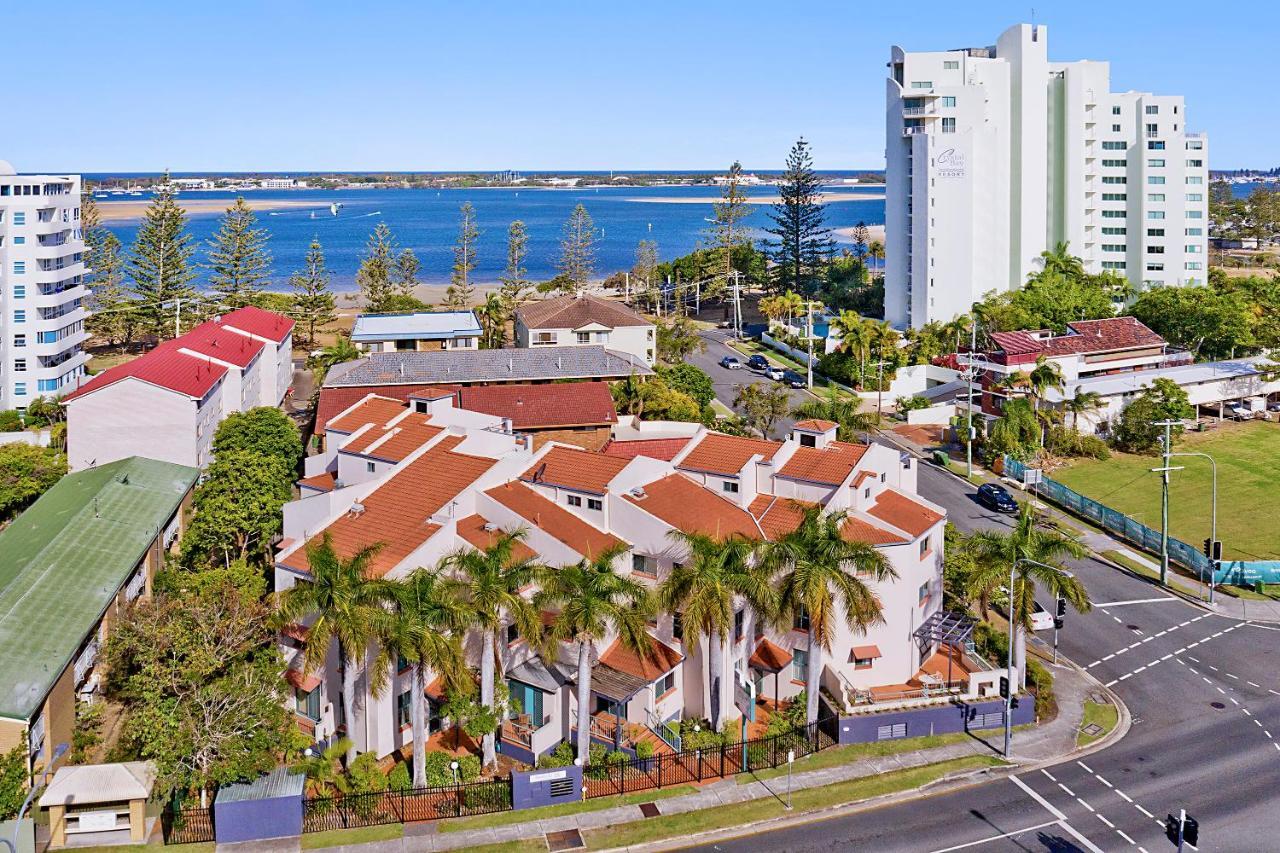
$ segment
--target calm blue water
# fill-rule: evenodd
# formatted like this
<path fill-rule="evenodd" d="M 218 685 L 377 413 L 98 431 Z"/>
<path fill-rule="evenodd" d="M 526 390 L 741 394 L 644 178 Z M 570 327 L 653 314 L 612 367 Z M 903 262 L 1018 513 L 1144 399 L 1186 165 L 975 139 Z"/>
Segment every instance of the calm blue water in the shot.
<path fill-rule="evenodd" d="M 275 285 L 283 287 L 291 273 L 301 268 L 306 248 L 313 236 L 321 240 L 336 290 L 354 289 L 354 277 L 369 234 L 380 220 L 388 224 L 402 247 L 412 247 L 422 264 L 420 278 L 427 283 L 448 282 L 460 206 L 469 200 L 475 208 L 481 233 L 475 281 L 495 282 L 504 269 L 507 226 L 514 218 L 523 220 L 529 234 L 528 274 L 534 282 L 553 278 L 563 224 L 577 203 L 585 204 L 597 228 L 597 274 L 601 276 L 631 268 L 638 240 L 656 240 L 662 261 L 681 256 L 696 248 L 710 224 L 711 203 L 719 197 L 715 187 L 609 187 L 597 189 L 429 189 L 252 191 L 247 198 L 318 202 L 314 220 L 310 210 L 259 211 L 259 224 L 269 230 Z M 829 202 L 825 207 L 831 228 L 884 223 L 883 187 L 878 184 L 856 187 L 828 187 L 827 192 L 867 194 L 876 199 Z M 216 229 L 219 213 L 191 214 L 189 228 L 202 260 L 207 242 Z M 133 244 L 137 222 L 116 222 L 108 226 L 127 247 Z M 179 199 L 234 201 L 232 192 L 185 192 Z M 748 224 L 758 231 L 768 224 L 767 205 L 752 205 Z M 706 204 L 643 202 L 630 199 L 705 199 Z M 774 187 L 751 187 L 749 193 L 758 196 L 775 195 Z M 335 218 L 326 208 L 333 201 L 344 206 Z M 112 200 L 146 200 L 112 195 L 100 203 Z"/>

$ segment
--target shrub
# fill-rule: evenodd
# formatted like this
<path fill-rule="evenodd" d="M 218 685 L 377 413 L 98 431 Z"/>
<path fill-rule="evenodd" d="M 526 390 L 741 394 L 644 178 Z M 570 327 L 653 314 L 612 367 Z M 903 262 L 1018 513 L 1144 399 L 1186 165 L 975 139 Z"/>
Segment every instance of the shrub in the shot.
<path fill-rule="evenodd" d="M 404 762 L 398 762 L 388 776 L 388 788 L 394 791 L 405 791 L 412 788 L 412 779 L 408 764 Z"/>
<path fill-rule="evenodd" d="M 574 763 L 575 753 L 573 745 L 566 741 L 562 741 L 552 751 L 539 757 L 537 761 L 537 768 L 552 768 L 569 766 Z"/>
<path fill-rule="evenodd" d="M 605 764 L 609 766 L 624 764 L 631 760 L 631 756 L 622 750 L 608 751 L 605 756 Z"/>
<path fill-rule="evenodd" d="M 459 775 L 462 782 L 470 782 L 478 780 L 481 776 L 482 766 L 480 758 L 476 755 L 466 754 L 455 759 L 459 762 Z"/>
<path fill-rule="evenodd" d="M 652 758 L 655 753 L 654 745 L 648 741 L 641 741 L 635 745 L 636 756 L 638 759 L 645 760 Z"/>
<path fill-rule="evenodd" d="M 459 764 L 458 773 L 458 782 L 469 782 L 480 776 L 480 761 L 476 756 L 468 755 L 457 757 L 443 751 L 428 751 L 424 760 L 424 767 L 427 786 L 432 787 L 452 786 L 455 781 L 454 772 L 450 766 L 455 759 Z"/>
<path fill-rule="evenodd" d="M 896 409 L 901 415 L 914 410 L 920 410 L 928 408 L 932 405 L 928 399 L 918 395 L 908 397 L 898 397 L 896 401 Z"/>
<path fill-rule="evenodd" d="M 16 432 L 23 431 L 24 425 L 21 417 L 16 410 L 4 410 L 0 412 L 0 432 Z"/>
<path fill-rule="evenodd" d="M 388 785 L 388 779 L 386 774 L 382 772 L 378 765 L 378 757 L 372 752 L 360 754 L 352 763 L 348 773 L 351 793 L 363 793 L 378 792 L 386 790 Z"/>
<path fill-rule="evenodd" d="M 1035 708 L 1037 716 L 1042 720 L 1055 716 L 1057 710 L 1056 699 L 1053 687 L 1053 676 L 1039 660 L 1028 656 L 1026 663 L 1027 669 L 1027 684 L 1035 692 Z"/>
<path fill-rule="evenodd" d="M 1083 457 L 1104 460 L 1110 458 L 1110 452 L 1105 442 L 1096 436 L 1082 434 L 1073 429 L 1055 425 L 1048 432 L 1046 439 L 1046 446 L 1049 451 L 1060 456 Z"/>

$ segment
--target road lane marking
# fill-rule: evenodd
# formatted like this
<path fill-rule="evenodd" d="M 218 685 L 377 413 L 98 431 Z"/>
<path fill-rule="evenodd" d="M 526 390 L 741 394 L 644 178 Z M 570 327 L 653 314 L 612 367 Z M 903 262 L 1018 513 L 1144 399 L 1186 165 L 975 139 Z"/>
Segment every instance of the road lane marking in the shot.
<path fill-rule="evenodd" d="M 1130 600 L 1112 602 L 1093 605 L 1101 609 L 1118 606 L 1123 606 L 1150 603 L 1156 603 L 1174 601 L 1180 601 L 1175 597 L 1161 597 L 1157 598 Z"/>
<path fill-rule="evenodd" d="M 1052 781 L 1057 782 L 1056 778 L 1045 769 L 1041 769 L 1042 774 Z"/>
<path fill-rule="evenodd" d="M 1139 804 L 1135 802 L 1134 804 L 1136 808 L 1146 816 L 1149 817 L 1154 818 L 1154 815 Z"/>
<path fill-rule="evenodd" d="M 1081 761 L 1078 760 L 1076 763 L 1083 769 L 1092 775 L 1094 771 Z"/>
<path fill-rule="evenodd" d="M 1010 776 L 1010 780 L 1019 787 L 1029 796 L 1057 818 L 1060 821 L 1065 821 L 1066 817 L 1064 813 L 1059 810 L 1038 793 L 1031 788 L 1017 776 Z"/>
<path fill-rule="evenodd" d="M 1075 797 L 1075 795 L 1073 791 L 1060 782 L 1059 781 L 1058 786 L 1069 796 Z"/>
<path fill-rule="evenodd" d="M 1127 802 L 1132 804 L 1134 801 L 1126 794 L 1118 789 L 1115 789 L 1115 792 L 1123 799 Z"/>
<path fill-rule="evenodd" d="M 990 843 L 996 841 L 1052 826 L 1059 825 L 1060 821 L 1056 820 L 1028 827 L 953 846 L 932 851 L 932 853 L 948 853 Z"/>
<path fill-rule="evenodd" d="M 1136 842 L 1122 830 L 1117 828 L 1116 832 L 1131 845 L 1136 845 Z"/>
<path fill-rule="evenodd" d="M 1104 816 L 1099 813 L 1095 813 L 1096 817 L 1111 829 L 1116 829 L 1115 825 Z"/>

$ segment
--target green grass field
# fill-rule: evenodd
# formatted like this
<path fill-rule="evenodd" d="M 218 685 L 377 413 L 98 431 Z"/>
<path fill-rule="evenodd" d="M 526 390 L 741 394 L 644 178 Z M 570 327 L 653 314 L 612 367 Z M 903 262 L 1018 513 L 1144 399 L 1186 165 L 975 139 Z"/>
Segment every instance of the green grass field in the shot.
<path fill-rule="evenodd" d="M 1218 469 L 1218 532 L 1227 559 L 1260 560 L 1280 559 L 1280 538 L 1276 526 L 1277 503 L 1274 496 L 1280 484 L 1280 425 L 1268 421 L 1239 424 L 1225 424 L 1207 433 L 1187 435 L 1175 442 L 1174 451 L 1201 451 L 1215 457 Z M 1161 476 L 1149 470 L 1160 465 L 1159 457 L 1135 456 L 1115 453 L 1109 461 L 1083 461 L 1053 473 L 1052 478 L 1157 530 L 1160 526 Z M 1208 461 L 1197 457 L 1174 458 L 1172 465 L 1185 467 L 1171 474 L 1170 501 L 1171 535 L 1197 548 L 1210 533 L 1211 471 Z"/>

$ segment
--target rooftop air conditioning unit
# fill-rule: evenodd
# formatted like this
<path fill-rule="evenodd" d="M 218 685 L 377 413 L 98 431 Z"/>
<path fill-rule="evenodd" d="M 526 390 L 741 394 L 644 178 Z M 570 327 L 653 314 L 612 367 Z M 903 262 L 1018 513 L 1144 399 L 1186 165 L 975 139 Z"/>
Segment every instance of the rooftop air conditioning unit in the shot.
<path fill-rule="evenodd" d="M 361 515 L 366 510 L 363 504 L 359 502 L 355 502 L 350 506 L 349 511 L 350 515 L 355 516 Z"/>
<path fill-rule="evenodd" d="M 642 487 L 638 486 L 629 489 L 629 493 L 634 499 L 641 500 L 646 497 L 646 492 Z"/>
<path fill-rule="evenodd" d="M 491 533 L 496 532 L 499 528 L 497 524 L 491 522 L 487 522 L 483 525 L 483 529 L 487 532 Z"/>

